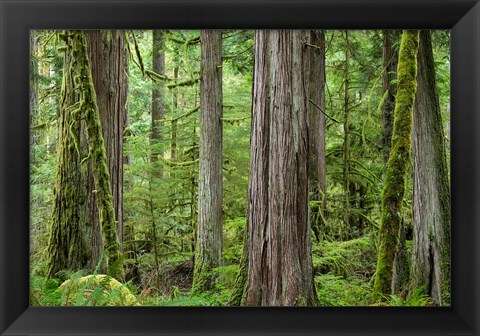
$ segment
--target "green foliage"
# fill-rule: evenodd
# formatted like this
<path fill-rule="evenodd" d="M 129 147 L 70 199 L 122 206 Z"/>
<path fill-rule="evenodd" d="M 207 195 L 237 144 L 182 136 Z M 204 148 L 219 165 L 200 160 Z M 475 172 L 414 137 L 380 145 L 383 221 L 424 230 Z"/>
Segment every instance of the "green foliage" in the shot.
<path fill-rule="evenodd" d="M 421 287 L 416 289 L 408 295 L 406 299 L 396 295 L 390 295 L 390 299 L 389 304 L 391 306 L 433 306 L 433 302 L 431 298 L 425 293 L 425 287 Z"/>
<path fill-rule="evenodd" d="M 217 274 L 214 289 L 204 293 L 192 294 L 191 290 L 197 217 L 199 92 L 200 58 L 199 31 L 168 31 L 165 35 L 165 77 L 152 74 L 152 31 L 136 31 L 126 33 L 129 48 L 128 123 L 124 132 L 124 182 L 123 186 L 124 252 L 123 267 L 133 271 L 129 282 L 121 286 L 136 296 L 137 304 L 155 306 L 223 306 L 228 304 L 241 259 L 246 222 L 248 174 L 249 170 L 253 59 L 253 31 L 227 30 L 223 32 L 223 92 L 224 118 L 223 122 L 224 230 L 223 266 L 214 269 Z M 372 277 L 376 269 L 377 242 L 381 213 L 381 191 L 384 186 L 385 167 L 380 140 L 382 135 L 381 111 L 382 99 L 382 36 L 380 31 L 349 31 L 350 68 L 348 100 L 350 131 L 350 202 L 345 202 L 343 184 L 343 115 L 345 99 L 345 54 L 346 42 L 342 31 L 326 31 L 326 112 L 331 118 L 326 118 L 327 207 L 319 241 L 313 240 L 313 260 L 318 298 L 322 306 L 372 305 Z M 38 82 L 38 102 L 31 109 L 31 255 L 31 305 L 52 306 L 64 304 L 97 305 L 120 304 L 121 298 L 119 287 L 106 294 L 107 281 L 80 283 L 83 272 L 59 271 L 53 279 L 45 279 L 47 241 L 54 199 L 52 191 L 56 176 L 59 107 L 63 57 L 57 31 L 37 31 L 35 37 L 38 41 L 37 49 L 32 49 L 32 78 Z M 446 136 L 449 140 L 450 102 L 450 59 L 449 32 L 436 30 L 432 34 L 439 97 Z M 166 84 L 164 120 L 158 124 L 162 139 L 154 144 L 150 143 L 152 90 L 161 80 Z M 411 162 L 407 163 L 402 217 L 408 230 L 412 229 L 412 187 Z M 408 298 L 386 297 L 385 305 L 430 305 L 422 291 L 415 291 Z M 57 288 L 66 279 L 73 288 L 68 297 Z M 350 227 L 344 227 L 343 219 L 346 211 L 350 214 Z M 151 159 L 151 152 L 161 154 L 154 163 Z M 411 235 L 407 237 L 407 247 L 411 250 Z"/>
<path fill-rule="evenodd" d="M 70 279 L 62 283 L 58 288 L 61 293 L 60 305 L 65 306 L 127 306 L 136 305 L 136 298 L 127 287 L 108 275 L 96 274 L 82 277 L 75 273 Z"/>
<path fill-rule="evenodd" d="M 98 275 L 96 274 L 83 277 L 81 271 L 73 274 L 70 278 L 62 283 L 60 279 L 48 279 L 37 276 L 31 276 L 31 292 L 30 297 L 31 305 L 38 306 L 122 306 L 137 305 L 136 298 L 130 291 L 127 286 L 120 283 L 113 278 L 106 275 Z"/>
<path fill-rule="evenodd" d="M 61 280 L 53 278 L 49 279 L 32 274 L 30 278 L 30 305 L 35 306 L 57 306 L 59 303 L 61 298 L 61 294 L 58 290 Z"/>
<path fill-rule="evenodd" d="M 369 279 L 375 269 L 376 253 L 371 236 L 365 236 L 360 238 L 348 241 L 341 242 L 335 241 L 324 241 L 320 244 L 314 245 L 312 250 L 313 254 L 313 260 L 314 270 L 316 274 L 325 274 L 329 273 L 335 276 L 340 276 L 346 278 L 357 276 L 363 277 Z"/>
<path fill-rule="evenodd" d="M 371 286 L 366 282 L 354 276 L 346 279 L 342 277 L 331 274 L 325 274 L 321 275 L 315 276 L 315 283 L 317 290 L 317 294 L 320 306 L 366 306 L 370 305 L 374 302 L 372 296 Z"/>

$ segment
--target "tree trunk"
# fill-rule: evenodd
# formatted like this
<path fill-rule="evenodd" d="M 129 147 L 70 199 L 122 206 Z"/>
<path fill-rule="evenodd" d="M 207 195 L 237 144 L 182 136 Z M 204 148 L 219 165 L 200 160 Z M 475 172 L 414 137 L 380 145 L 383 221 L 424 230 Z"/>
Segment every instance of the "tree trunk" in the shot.
<path fill-rule="evenodd" d="M 62 86 L 57 178 L 55 189 L 55 203 L 53 212 L 51 234 L 48 249 L 47 275 L 52 277 L 61 269 L 77 270 L 86 268 L 92 270 L 99 261 L 105 246 L 106 257 L 102 265 L 108 265 L 108 273 L 119 279 L 123 278 L 113 199 L 104 140 L 103 139 L 100 117 L 87 48 L 87 41 L 84 33 L 80 31 L 66 31 L 62 36 L 66 43 L 63 82 Z M 124 114 L 121 114 L 122 126 L 119 134 L 123 134 L 123 122 Z M 89 179 L 93 177 L 93 188 L 89 189 Z M 99 209 L 98 215 L 94 216 L 93 206 Z M 101 229 L 102 235 L 98 233 Z M 99 269 L 103 271 L 103 266 Z"/>
<path fill-rule="evenodd" d="M 106 150 L 107 164 L 109 171 L 111 188 L 115 212 L 117 236 L 122 250 L 123 231 L 123 134 L 127 112 L 127 94 L 128 90 L 127 59 L 124 31 L 114 30 L 88 30 L 86 34 L 92 70 L 92 76 L 97 99 L 97 104 L 99 109 L 102 132 Z M 99 212 L 95 202 L 96 194 L 92 191 L 95 189 L 92 171 L 90 171 L 89 188 L 89 194 L 91 199 L 90 216 L 93 226 L 99 226 Z M 96 229 L 97 235 L 101 229 Z M 90 164 L 90 169 L 94 168 Z"/>
<path fill-rule="evenodd" d="M 425 286 L 427 292 L 438 305 L 449 304 L 450 288 L 450 191 L 444 139 L 444 133 L 438 95 L 436 87 L 435 70 L 430 31 L 425 30 L 420 32 L 420 43 L 418 55 L 418 71 L 416 99 L 414 107 L 414 131 L 413 144 L 414 166 L 414 201 L 413 208 L 414 220 L 413 251 L 410 288 L 412 291 L 421 286 Z"/>
<path fill-rule="evenodd" d="M 308 137 L 307 126 L 309 103 L 307 95 L 309 80 L 309 65 L 306 42 L 310 40 L 308 31 L 257 30 L 255 34 L 255 58 L 254 95 L 252 117 L 248 225 L 249 236 L 248 279 L 244 304 L 252 306 L 260 305 L 271 306 L 316 305 L 317 300 L 313 280 L 311 253 L 310 226 L 308 215 L 308 180 L 307 175 Z"/>
<path fill-rule="evenodd" d="M 398 41 L 400 36 L 398 30 L 382 30 L 383 40 L 383 49 L 382 56 L 383 62 L 382 85 L 383 98 L 382 99 L 382 119 L 383 125 L 382 132 L 382 147 L 384 162 L 387 163 L 391 147 L 391 139 L 392 135 L 395 100 L 397 85 L 395 81 L 397 77 L 396 74 L 398 63 L 398 48 L 393 47 Z M 393 293 L 404 295 L 408 287 L 409 273 L 409 265 L 406 247 L 406 240 L 405 229 L 402 220 L 400 230 L 398 248 L 394 260 L 394 268 L 392 284 Z"/>
<path fill-rule="evenodd" d="M 90 264 L 91 259 L 97 258 L 93 263 L 97 263 L 100 257 L 93 252 L 94 246 L 101 248 L 102 244 L 96 244 L 88 239 L 91 223 L 88 214 L 89 195 L 86 187 L 88 179 L 88 165 L 81 160 L 89 155 L 84 135 L 86 126 L 82 120 L 82 114 L 78 107 L 81 99 L 75 79 L 79 74 L 79 70 L 75 65 L 76 60 L 73 54 L 74 43 L 82 43 L 81 40 L 64 37 L 67 45 L 64 58 L 63 79 L 60 100 L 59 130 L 58 139 L 58 154 L 56 180 L 54 190 L 54 201 L 50 234 L 47 250 L 47 277 L 55 277 L 59 271 L 64 270 L 76 271 L 84 268 L 93 269 L 94 265 Z M 71 31 L 64 34 L 72 34 Z"/>
<path fill-rule="evenodd" d="M 308 102 L 309 106 L 308 130 L 310 139 L 308 165 L 311 200 L 315 202 L 315 206 L 311 208 L 311 218 L 312 228 L 317 239 L 320 240 L 323 233 L 324 221 L 327 201 L 326 196 L 326 170 L 325 147 L 325 128 L 326 130 L 325 109 L 325 40 L 324 31 L 310 31 L 311 43 L 314 47 L 309 50 L 310 54 L 310 92 L 309 97 L 314 103 Z"/>
<path fill-rule="evenodd" d="M 177 123 L 177 119 L 173 118 L 173 119 L 171 123 L 171 158 L 172 160 L 176 158 L 177 142 L 177 131 L 178 127 Z M 176 87 L 172 89 L 172 110 L 174 115 L 178 113 L 177 108 L 178 110 L 178 88 Z M 178 67 L 177 65 L 174 69 L 174 81 L 176 82 L 178 79 Z M 181 107 L 184 107 L 183 103 Z"/>
<path fill-rule="evenodd" d="M 344 90 L 344 115 L 343 130 L 344 134 L 343 145 L 343 181 L 344 203 L 344 221 L 342 230 L 340 234 L 340 240 L 348 240 L 349 235 L 351 214 L 350 207 L 351 207 L 350 200 L 351 188 L 353 187 L 350 182 L 350 141 L 349 137 L 350 133 L 349 106 L 349 63 L 350 53 L 349 46 L 348 31 L 345 31 L 345 67 Z"/>
<path fill-rule="evenodd" d="M 222 243 L 222 210 L 223 192 L 222 169 L 222 71 L 222 32 L 218 30 L 202 30 L 201 35 L 201 90 L 200 103 L 201 107 L 200 124 L 200 145 L 198 204 L 198 230 L 195 255 L 195 262 L 193 284 L 193 290 L 200 292 L 212 289 L 215 277 L 214 268 L 221 265 Z"/>
<path fill-rule="evenodd" d="M 394 48 L 394 44 L 399 40 L 399 32 L 395 30 L 382 30 L 383 40 L 383 49 L 382 56 L 383 62 L 382 85 L 383 100 L 382 109 L 382 117 L 383 127 L 382 142 L 384 162 L 387 164 L 391 146 L 391 139 L 392 135 L 395 100 L 397 85 L 395 82 L 398 63 L 398 51 Z"/>
<path fill-rule="evenodd" d="M 158 161 L 158 156 L 163 156 L 163 150 L 161 150 L 162 145 L 161 142 L 162 138 L 160 120 L 164 118 L 165 110 L 165 86 L 164 81 L 158 81 L 154 83 L 152 91 L 151 120 L 152 122 L 150 139 L 152 147 L 151 156 L 151 161 L 154 162 Z M 152 68 L 154 72 L 162 76 L 165 76 L 165 44 L 164 31 L 160 30 L 153 30 L 152 61 Z M 162 173 L 159 167 L 155 167 L 159 176 L 161 177 Z"/>
<path fill-rule="evenodd" d="M 386 170 L 386 177 L 382 199 L 382 213 L 379 234 L 378 256 L 376 274 L 374 285 L 374 291 L 378 296 L 391 294 L 394 257 L 397 249 L 402 210 L 402 205 L 405 187 L 405 175 L 410 155 L 412 131 L 412 114 L 416 91 L 417 59 L 419 32 L 415 30 L 405 30 L 402 36 L 399 57 L 397 94 L 394 115 L 394 123 L 391 148 Z"/>
<path fill-rule="evenodd" d="M 38 122 L 37 120 L 39 116 L 39 85 L 38 80 L 40 75 L 39 72 L 38 58 L 39 54 L 39 41 L 38 32 L 34 30 L 30 30 L 30 72 L 29 70 L 30 77 L 30 126 L 31 130 L 30 132 L 31 136 L 30 137 L 31 148 L 30 159 L 32 166 L 34 162 L 33 145 L 39 145 L 39 136 L 36 130 L 32 130 L 33 127 L 37 126 Z"/>

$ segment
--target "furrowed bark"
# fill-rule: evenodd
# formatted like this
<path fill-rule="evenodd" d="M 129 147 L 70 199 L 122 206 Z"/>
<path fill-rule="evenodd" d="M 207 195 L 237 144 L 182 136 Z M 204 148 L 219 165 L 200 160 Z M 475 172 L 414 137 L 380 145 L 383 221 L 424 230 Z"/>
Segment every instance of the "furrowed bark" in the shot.
<path fill-rule="evenodd" d="M 414 232 L 410 288 L 410 292 L 422 286 L 437 305 L 448 305 L 450 296 L 450 192 L 443 126 L 436 84 L 436 76 L 430 31 L 424 30 L 420 32 L 420 43 L 418 57 L 418 72 L 416 99 L 414 107 L 414 138 L 413 142 L 414 168 L 414 201 L 413 205 L 414 223 Z"/>
<path fill-rule="evenodd" d="M 194 276 L 192 288 L 193 292 L 202 292 L 213 288 L 216 276 L 214 269 L 221 265 L 222 245 L 222 224 L 223 218 L 222 211 L 223 193 L 222 160 L 222 117 L 223 113 L 222 102 L 222 33 L 218 30 L 201 30 L 201 90 L 200 139 L 199 178 L 198 195 L 198 229 L 195 256 Z"/>

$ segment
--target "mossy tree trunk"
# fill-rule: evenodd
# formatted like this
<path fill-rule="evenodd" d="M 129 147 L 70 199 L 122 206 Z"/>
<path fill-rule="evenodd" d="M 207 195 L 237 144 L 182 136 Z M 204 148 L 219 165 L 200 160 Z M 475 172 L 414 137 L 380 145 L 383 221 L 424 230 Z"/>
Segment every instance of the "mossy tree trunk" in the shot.
<path fill-rule="evenodd" d="M 127 53 L 125 43 L 125 32 L 117 30 L 87 30 L 86 35 L 93 80 L 96 95 L 106 152 L 107 164 L 109 170 L 111 190 L 113 197 L 113 203 L 115 211 L 116 227 L 121 249 L 122 249 L 123 233 L 123 134 L 127 117 L 127 96 L 128 88 L 127 65 Z M 90 162 L 89 171 L 90 218 L 92 222 L 92 226 L 99 227 L 99 212 L 96 199 L 95 184 L 93 177 L 93 166 Z M 100 227 L 94 231 L 100 233 Z"/>
<path fill-rule="evenodd" d="M 387 165 L 385 183 L 382 198 L 382 211 L 379 237 L 377 267 L 374 285 L 374 293 L 379 296 L 390 294 L 392 289 L 393 264 L 399 238 L 399 232 L 402 214 L 402 205 L 405 188 L 405 177 L 411 149 L 413 108 L 416 90 L 417 58 L 419 35 L 418 30 L 405 30 L 402 35 L 397 73 L 398 77 L 397 93 L 394 114 L 394 123 L 392 135 L 391 149 Z"/>
<path fill-rule="evenodd" d="M 247 278 L 248 274 L 249 256 L 249 245 L 250 247 L 249 239 L 249 235 L 248 222 L 245 230 L 243 244 L 242 257 L 241 255 L 239 270 L 236 277 L 233 290 L 229 299 L 228 306 L 239 306 L 245 301 Z"/>
<path fill-rule="evenodd" d="M 86 187 L 88 180 L 88 164 L 81 161 L 88 156 L 88 149 L 85 138 L 85 125 L 79 108 L 82 98 L 78 88 L 78 82 L 79 72 L 76 57 L 73 53 L 73 43 L 82 43 L 70 37 L 64 39 L 67 45 L 64 58 L 62 86 L 60 100 L 60 111 L 59 122 L 57 171 L 54 189 L 54 201 L 49 240 L 47 250 L 47 258 L 46 276 L 55 277 L 60 270 L 68 270 L 75 271 L 86 268 L 93 269 L 94 265 L 89 265 L 90 260 L 96 258 L 91 248 L 97 246 L 90 241 L 89 234 L 90 219 L 88 215 L 89 201 L 88 189 Z"/>
<path fill-rule="evenodd" d="M 151 161 L 155 163 L 158 159 L 158 156 L 163 156 L 163 150 L 161 150 L 162 131 L 161 129 L 160 120 L 164 118 L 165 110 L 165 86 L 164 81 L 160 80 L 155 82 L 152 91 L 151 120 L 151 129 L 150 140 L 152 148 L 151 155 Z M 153 30 L 152 45 L 152 70 L 163 77 L 165 74 L 165 42 L 164 31 L 160 30 Z M 161 177 L 162 173 L 159 166 L 156 166 L 156 175 Z"/>
<path fill-rule="evenodd" d="M 171 159 L 175 159 L 176 157 L 177 145 L 177 132 L 178 128 L 177 119 L 173 118 L 171 124 L 171 155 L 170 153 Z M 177 113 L 178 105 L 178 88 L 176 87 L 172 89 L 172 112 L 174 115 Z M 179 69 L 177 65 L 174 69 L 174 76 L 173 76 L 175 83 L 178 79 L 178 73 Z"/>
<path fill-rule="evenodd" d="M 396 80 L 397 76 L 396 74 L 398 63 L 398 47 L 394 46 L 399 42 L 400 34 L 398 30 L 382 30 L 383 37 L 382 58 L 383 63 L 382 84 L 383 101 L 382 108 L 382 121 L 383 125 L 382 132 L 382 146 L 384 162 L 387 163 L 391 147 L 391 139 L 392 135 L 396 92 L 397 88 Z M 404 222 L 402 220 L 400 230 L 398 248 L 394 260 L 394 268 L 392 284 L 393 293 L 404 295 L 408 286 L 409 274 L 409 265 L 406 247 L 406 239 Z"/>
<path fill-rule="evenodd" d="M 52 276 L 61 269 L 79 270 L 86 267 L 93 243 L 86 228 L 90 219 L 88 215 L 88 198 L 86 185 L 88 185 L 88 164 L 91 163 L 95 189 L 91 192 L 96 194 L 96 205 L 99 210 L 99 220 L 109 274 L 121 280 L 123 276 L 120 254 L 120 245 L 118 240 L 110 179 L 99 111 L 92 76 L 85 33 L 81 31 L 66 31 L 62 36 L 66 43 L 65 61 L 61 103 L 59 159 L 56 185 L 55 204 L 52 223 L 52 231 L 48 249 L 49 254 L 48 275 Z M 84 148 L 87 143 L 88 149 Z"/>
<path fill-rule="evenodd" d="M 383 63 L 382 84 L 382 92 L 384 96 L 382 108 L 382 121 L 383 125 L 382 132 L 382 137 L 381 141 L 384 155 L 383 155 L 385 163 L 387 163 L 390 151 L 393 126 L 395 99 L 397 87 L 396 79 L 397 77 L 398 55 L 398 49 L 393 46 L 399 41 L 400 35 L 398 31 L 394 30 L 383 30 L 382 33 L 383 37 L 382 58 Z"/>
<path fill-rule="evenodd" d="M 220 266 L 222 253 L 222 225 L 223 211 L 222 207 L 223 197 L 222 156 L 222 140 L 223 124 L 221 119 L 223 114 L 222 101 L 222 32 L 218 30 L 201 30 L 201 72 L 200 103 L 201 107 L 200 120 L 200 142 L 199 147 L 200 153 L 199 166 L 198 201 L 198 222 L 193 283 L 192 287 L 194 292 L 201 292 L 214 288 L 215 274 L 214 268 Z"/>
<path fill-rule="evenodd" d="M 420 32 L 420 43 L 418 55 L 418 71 L 416 99 L 414 107 L 414 131 L 413 144 L 414 166 L 414 201 L 413 205 L 414 223 L 413 250 L 410 286 L 411 292 L 422 285 L 437 305 L 449 304 L 450 290 L 450 196 L 448 170 L 446 156 L 444 133 L 435 77 L 436 76 L 430 31 L 424 30 Z"/>
<path fill-rule="evenodd" d="M 310 55 L 310 65 L 311 69 L 310 76 L 309 111 L 308 126 L 310 143 L 309 144 L 308 166 L 309 178 L 310 200 L 315 202 L 311 209 L 311 224 L 317 240 L 321 239 L 323 232 L 325 214 L 327 201 L 326 194 L 326 169 L 325 146 L 325 132 L 326 128 L 325 111 L 325 82 L 326 78 L 325 69 L 325 36 L 323 31 L 311 30 L 310 35 L 311 40 L 310 42 L 312 46 L 309 51 Z"/>
<path fill-rule="evenodd" d="M 255 35 L 255 60 L 254 93 L 252 116 L 250 177 L 249 185 L 248 226 L 249 253 L 248 258 L 248 277 L 244 304 L 251 306 L 284 306 L 315 305 L 317 301 L 313 280 L 310 229 L 308 205 L 308 134 L 307 129 L 309 102 L 307 93 L 310 79 L 307 45 L 310 41 L 310 32 L 297 30 L 256 30 Z"/>

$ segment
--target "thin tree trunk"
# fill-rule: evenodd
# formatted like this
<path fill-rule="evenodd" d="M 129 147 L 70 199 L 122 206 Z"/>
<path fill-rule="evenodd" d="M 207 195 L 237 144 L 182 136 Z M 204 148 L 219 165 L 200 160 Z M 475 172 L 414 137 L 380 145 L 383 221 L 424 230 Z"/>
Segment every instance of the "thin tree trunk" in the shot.
<path fill-rule="evenodd" d="M 350 210 L 350 190 L 351 186 L 349 174 L 350 174 L 350 141 L 349 137 L 350 133 L 349 106 L 349 63 L 350 53 L 349 46 L 348 31 L 345 31 L 345 67 L 344 90 L 344 115 L 343 130 L 344 134 L 343 145 L 343 181 L 344 203 L 344 221 L 340 237 L 341 240 L 347 240 L 349 235 L 351 211 Z"/>
<path fill-rule="evenodd" d="M 222 245 L 222 211 L 223 192 L 222 169 L 222 82 L 222 32 L 218 30 L 201 30 L 201 90 L 200 143 L 199 174 L 198 205 L 198 230 L 195 255 L 195 262 L 193 284 L 193 290 L 199 292 L 212 289 L 215 279 L 214 268 L 221 265 Z"/>
<path fill-rule="evenodd" d="M 173 118 L 172 122 L 171 123 L 171 159 L 175 159 L 176 157 L 177 139 L 177 119 Z M 173 90 L 172 99 L 172 109 L 174 114 L 178 113 L 177 112 L 178 104 L 178 88 L 174 87 L 176 88 L 171 89 Z M 178 67 L 174 67 L 174 81 L 175 83 L 178 79 Z M 183 103 L 182 106 L 183 108 Z"/>
<path fill-rule="evenodd" d="M 152 91 L 151 120 L 151 132 L 150 139 L 152 147 L 151 156 L 151 161 L 155 163 L 158 159 L 158 156 L 163 156 L 163 152 L 160 147 L 162 147 L 161 143 L 162 137 L 160 120 L 164 118 L 165 110 L 165 86 L 164 81 L 158 81 L 154 83 Z M 153 30 L 152 61 L 152 68 L 154 72 L 162 76 L 165 76 L 165 44 L 164 31 L 160 30 Z M 162 173 L 159 166 L 155 167 L 157 176 L 161 177 Z"/>
<path fill-rule="evenodd" d="M 315 305 L 317 301 L 313 280 L 311 253 L 310 226 L 308 215 L 308 137 L 307 126 L 309 103 L 307 94 L 309 82 L 309 63 L 306 42 L 310 40 L 309 31 L 284 31 L 274 30 L 264 31 L 258 30 L 255 34 L 255 55 L 254 96 L 252 116 L 251 159 L 250 169 L 248 227 L 249 235 L 248 280 L 244 304 L 272 306 Z"/>
<path fill-rule="evenodd" d="M 436 304 L 440 305 L 449 304 L 450 290 L 450 191 L 444 139 L 444 133 L 438 95 L 436 87 L 435 70 L 430 31 L 424 30 L 420 34 L 420 43 L 418 55 L 418 67 L 417 90 L 414 108 L 414 137 L 413 144 L 414 166 L 414 202 L 413 206 L 414 224 L 413 247 L 410 287 L 412 291 L 423 285 Z"/>
<path fill-rule="evenodd" d="M 374 285 L 374 293 L 379 296 L 391 294 L 394 258 L 397 248 L 402 212 L 402 205 L 405 187 L 405 176 L 410 155 L 411 147 L 413 108 L 415 98 L 417 69 L 417 57 L 419 33 L 417 30 L 405 30 L 402 36 L 399 57 L 397 94 L 394 115 L 394 123 L 391 150 L 386 170 L 386 176 L 382 200 L 382 212 L 379 236 L 377 267 Z"/>
<path fill-rule="evenodd" d="M 38 101 L 39 97 L 39 89 L 38 80 L 40 75 L 39 72 L 38 58 L 39 52 L 39 41 L 38 32 L 32 29 L 30 32 L 30 98 L 30 128 L 34 127 L 38 124 L 37 120 L 39 116 L 39 105 Z M 33 152 L 33 145 L 39 145 L 39 136 L 36 131 L 31 129 L 30 133 L 31 141 L 31 152 L 30 156 L 31 164 L 33 164 L 34 157 Z"/>

